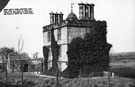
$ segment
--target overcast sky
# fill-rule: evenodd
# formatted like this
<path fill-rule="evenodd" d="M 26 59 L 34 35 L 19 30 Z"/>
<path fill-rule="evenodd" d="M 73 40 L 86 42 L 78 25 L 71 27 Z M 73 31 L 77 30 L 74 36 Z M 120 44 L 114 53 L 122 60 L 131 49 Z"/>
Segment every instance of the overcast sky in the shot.
<path fill-rule="evenodd" d="M 17 51 L 17 41 L 21 34 L 24 41 L 24 45 L 23 52 L 28 52 L 30 56 L 35 52 L 39 52 L 40 56 L 42 56 L 43 39 L 43 35 L 42 31 L 43 31 L 42 27 L 49 24 L 50 20 L 49 17 L 50 19 L 49 13 L 52 12 L 60 12 L 64 13 L 64 20 L 71 11 L 71 3 L 72 3 L 76 4 L 73 7 L 73 11 L 78 17 L 79 13 L 79 9 L 78 4 L 81 0 L 10 0 L 8 4 L 5 8 L 5 9 L 16 8 L 32 8 L 34 13 L 35 14 L 27 15 L 4 15 L 4 14 L 3 10 L 0 14 L 0 47 L 6 46 L 7 47 L 14 47 Z M 124 52 L 135 51 L 135 0 L 82 0 L 82 2 L 85 3 L 91 3 L 91 2 L 95 4 L 95 19 L 98 20 L 106 20 L 107 22 L 107 29 L 108 33 L 107 34 L 107 41 L 113 45 L 112 52 Z"/>

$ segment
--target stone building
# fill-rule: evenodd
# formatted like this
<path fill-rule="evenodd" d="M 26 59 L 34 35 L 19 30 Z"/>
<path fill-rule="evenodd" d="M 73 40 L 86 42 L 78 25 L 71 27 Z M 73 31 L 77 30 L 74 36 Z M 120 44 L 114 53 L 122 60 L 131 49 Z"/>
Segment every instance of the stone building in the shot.
<path fill-rule="evenodd" d="M 52 66 L 52 61 L 51 44 L 51 33 L 50 31 L 53 25 L 54 31 L 55 38 L 60 48 L 59 49 L 59 54 L 58 65 L 60 70 L 62 71 L 66 69 L 67 67 L 68 58 L 67 55 L 68 45 L 72 40 L 74 38 L 79 37 L 84 38 L 84 35 L 87 33 L 92 33 L 97 32 L 93 29 L 95 28 L 94 24 L 97 23 L 97 22 L 94 17 L 94 4 L 83 3 L 79 3 L 79 16 L 78 18 L 74 12 L 73 11 L 71 7 L 71 12 L 70 12 L 65 20 L 63 18 L 63 13 L 50 13 L 50 24 L 43 27 L 43 46 L 45 46 L 49 48 L 48 61 L 47 60 L 48 66 L 48 71 Z M 106 43 L 106 34 L 105 34 L 103 38 L 103 39 Z M 106 25 L 106 22 L 103 21 L 101 24 Z M 106 28 L 105 31 L 106 32 Z"/>

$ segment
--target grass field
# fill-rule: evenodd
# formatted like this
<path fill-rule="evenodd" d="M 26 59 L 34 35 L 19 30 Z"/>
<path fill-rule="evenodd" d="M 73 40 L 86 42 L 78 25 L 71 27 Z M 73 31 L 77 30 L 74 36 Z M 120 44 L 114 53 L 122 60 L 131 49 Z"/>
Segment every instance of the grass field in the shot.
<path fill-rule="evenodd" d="M 114 72 L 115 74 L 119 76 L 122 76 L 122 77 L 135 78 L 135 58 L 129 59 L 128 58 L 121 59 L 116 61 L 116 59 L 114 59 L 115 61 L 113 61 L 110 64 L 111 67 L 110 67 L 110 71 Z M 118 58 L 117 58 L 118 59 Z"/>
<path fill-rule="evenodd" d="M 58 87 L 108 87 L 109 84 L 110 86 L 111 87 L 135 87 L 135 81 L 134 79 L 124 78 L 111 78 L 110 82 L 108 82 L 108 78 L 104 77 L 96 77 L 94 78 L 79 78 L 69 79 L 65 78 L 63 79 L 59 79 L 59 82 Z M 54 78 L 39 78 L 41 77 L 36 78 L 32 77 L 34 78 L 24 78 L 24 87 L 56 87 L 56 79 Z M 18 78 L 11 78 L 13 79 L 9 81 L 11 82 L 8 82 L 8 87 L 21 87 L 21 80 Z M 0 87 L 6 87 L 5 85 L 7 84 L 0 82 Z"/>
<path fill-rule="evenodd" d="M 130 76 L 134 75 L 134 71 L 132 71 L 134 67 L 132 67 L 131 71 L 129 68 L 125 68 L 125 66 L 121 66 L 113 64 L 116 66 L 112 66 L 110 70 L 111 70 L 117 74 L 124 75 L 123 77 L 119 77 L 111 78 L 110 83 L 108 82 L 108 78 L 106 77 L 101 77 L 85 78 L 79 78 L 69 79 L 67 78 L 59 79 L 59 86 L 57 87 L 108 87 L 109 84 L 110 86 L 111 87 L 135 87 L 135 79 L 131 77 L 130 79 L 129 76 L 126 77 L 125 74 L 127 75 L 133 74 Z M 41 76 L 36 75 L 32 73 L 24 73 L 24 87 L 56 87 L 56 81 L 55 77 Z M 8 82 L 7 87 L 21 87 L 22 84 L 21 81 L 20 73 L 9 73 L 8 76 Z M 0 87 L 6 87 L 5 78 L 5 73 L 1 73 L 0 76 Z"/>
<path fill-rule="evenodd" d="M 130 58 L 130 59 L 124 57 L 124 59 L 118 59 L 118 58 L 111 61 L 110 66 L 110 71 L 116 73 L 114 74 L 118 77 L 111 78 L 110 82 L 108 82 L 108 78 L 106 77 L 102 77 L 86 78 L 78 78 L 70 79 L 66 78 L 62 79 L 59 80 L 59 86 L 57 87 L 108 87 L 108 85 L 110 85 L 109 87 L 135 87 L 135 60 L 134 58 Z M 55 77 L 43 76 L 39 76 L 35 74 L 31 73 L 24 73 L 24 87 L 56 87 L 56 81 Z M 8 74 L 8 82 L 7 87 L 21 87 L 21 73 L 12 73 Z M 6 87 L 5 73 L 0 73 L 0 87 Z"/>

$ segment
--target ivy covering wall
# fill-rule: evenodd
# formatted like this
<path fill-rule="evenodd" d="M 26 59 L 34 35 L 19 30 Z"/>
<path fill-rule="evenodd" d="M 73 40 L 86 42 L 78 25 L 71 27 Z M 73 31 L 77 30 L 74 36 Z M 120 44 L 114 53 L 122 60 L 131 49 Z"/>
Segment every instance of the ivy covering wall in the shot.
<path fill-rule="evenodd" d="M 51 31 L 51 45 L 52 59 L 52 66 L 50 70 L 49 71 L 56 73 L 58 69 L 58 64 L 57 61 L 58 63 L 59 50 L 59 45 L 58 45 L 56 40 L 55 39 L 54 32 L 54 28 L 52 28 Z"/>
<path fill-rule="evenodd" d="M 66 70 L 68 70 L 68 76 L 69 78 L 73 78 L 77 77 L 81 74 L 84 77 L 86 77 L 91 74 L 89 73 L 96 72 L 101 72 L 108 69 L 109 65 L 109 51 L 112 45 L 108 43 L 107 44 L 106 37 L 106 22 L 102 22 L 99 21 L 95 22 L 93 26 L 94 30 L 90 33 L 86 33 L 83 39 L 79 37 L 74 38 L 68 46 L 68 52 L 67 50 L 68 60 L 68 66 Z"/>
<path fill-rule="evenodd" d="M 47 46 L 43 46 L 43 51 L 44 61 L 44 65 L 43 69 L 44 68 L 43 72 L 45 75 L 45 73 L 48 69 L 48 58 L 49 48 Z"/>
<path fill-rule="evenodd" d="M 58 45 L 56 40 L 55 39 L 54 32 L 54 28 L 51 28 L 51 47 L 50 45 L 51 49 L 52 56 L 52 60 L 51 63 L 52 61 L 52 66 L 49 70 L 48 67 L 48 54 L 49 50 L 47 46 L 44 46 L 43 49 L 43 54 L 45 59 L 44 62 L 44 74 L 52 75 L 56 75 L 56 74 L 58 70 L 58 65 L 57 61 L 58 63 L 59 49 L 59 45 Z"/>

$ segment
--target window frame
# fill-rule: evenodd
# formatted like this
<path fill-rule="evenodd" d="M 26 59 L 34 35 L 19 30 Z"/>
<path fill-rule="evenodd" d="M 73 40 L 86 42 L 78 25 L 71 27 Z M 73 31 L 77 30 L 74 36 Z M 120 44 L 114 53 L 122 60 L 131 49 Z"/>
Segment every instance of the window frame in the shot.
<path fill-rule="evenodd" d="M 47 41 L 50 42 L 51 40 L 51 32 L 49 30 L 47 33 Z"/>
<path fill-rule="evenodd" d="M 58 28 L 57 31 L 57 39 L 58 41 L 62 39 L 61 35 L 62 33 L 61 32 L 61 28 Z"/>
<path fill-rule="evenodd" d="M 62 47 L 63 46 L 59 45 L 59 57 L 63 56 L 62 55 Z"/>

